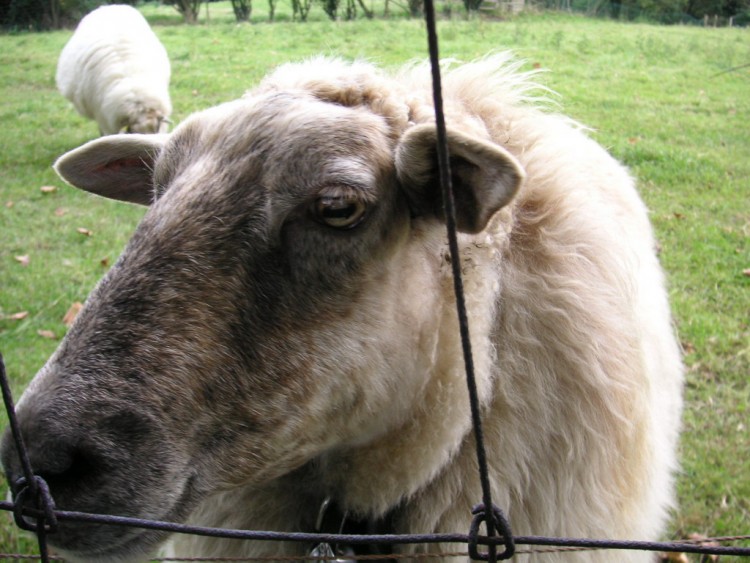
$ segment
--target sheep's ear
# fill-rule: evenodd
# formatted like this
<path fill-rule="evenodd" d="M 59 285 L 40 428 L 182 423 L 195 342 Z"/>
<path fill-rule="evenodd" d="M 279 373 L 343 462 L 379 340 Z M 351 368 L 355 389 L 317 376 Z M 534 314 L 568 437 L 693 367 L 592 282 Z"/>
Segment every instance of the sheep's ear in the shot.
<path fill-rule="evenodd" d="M 61 156 L 54 164 L 54 169 L 65 181 L 78 188 L 107 198 L 146 205 L 152 204 L 153 198 L 152 174 L 155 160 L 169 135 L 130 134 L 105 136 L 90 142 Z"/>
<path fill-rule="evenodd" d="M 456 212 L 457 228 L 462 232 L 474 234 L 483 231 L 493 215 L 513 198 L 525 176 L 523 169 L 510 153 L 496 144 L 453 130 L 448 130 L 447 135 Z M 401 139 L 396 151 L 396 167 L 399 180 L 403 185 L 415 213 L 419 215 L 432 214 L 444 218 L 444 209 L 439 181 L 436 144 L 437 134 L 435 126 L 430 124 L 422 124 L 409 129 Z"/>

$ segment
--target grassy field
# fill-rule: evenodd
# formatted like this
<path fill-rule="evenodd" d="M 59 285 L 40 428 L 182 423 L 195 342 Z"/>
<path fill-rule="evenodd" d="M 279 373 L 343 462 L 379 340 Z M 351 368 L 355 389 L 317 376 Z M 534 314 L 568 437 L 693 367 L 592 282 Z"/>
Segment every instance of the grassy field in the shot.
<path fill-rule="evenodd" d="M 507 21 L 453 18 L 440 23 L 441 56 L 468 60 L 494 50 L 512 48 L 532 66 L 549 69 L 543 80 L 560 95 L 561 109 L 594 129 L 592 135 L 633 170 L 656 227 L 687 368 L 686 401 L 679 484 L 680 509 L 674 514 L 671 536 L 750 534 L 750 275 L 750 68 L 723 71 L 750 62 L 750 31 L 624 24 L 560 15 L 522 15 Z M 0 334 L 0 347 L 17 395 L 56 347 L 67 326 L 61 321 L 72 303 L 83 301 L 97 280 L 115 260 L 143 212 L 141 208 L 96 199 L 62 184 L 50 167 L 57 156 L 96 136 L 96 124 L 80 118 L 53 86 L 56 60 L 71 31 L 0 36 Z M 424 24 L 403 18 L 331 22 L 314 10 L 309 23 L 292 23 L 288 6 L 280 5 L 276 24 L 265 23 L 264 5 L 256 3 L 253 24 L 234 24 L 228 3 L 217 2 L 201 13 L 201 23 L 188 28 L 170 7 L 147 6 L 143 9 L 170 54 L 175 123 L 194 111 L 239 96 L 278 63 L 320 53 L 367 58 L 388 67 L 426 55 Z M 9 519 L 0 526 L 0 552 L 32 552 L 35 544 L 19 536 Z"/>

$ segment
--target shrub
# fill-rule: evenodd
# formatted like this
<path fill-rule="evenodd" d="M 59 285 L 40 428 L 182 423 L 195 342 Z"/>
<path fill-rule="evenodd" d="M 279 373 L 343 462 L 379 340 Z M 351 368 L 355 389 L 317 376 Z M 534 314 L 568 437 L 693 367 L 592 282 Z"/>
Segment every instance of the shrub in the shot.
<path fill-rule="evenodd" d="M 0 26 L 7 29 L 40 31 L 68 27 L 73 27 L 88 13 L 98 7 L 108 3 L 106 0 L 0 0 Z M 125 0 L 121 3 L 135 3 Z"/>

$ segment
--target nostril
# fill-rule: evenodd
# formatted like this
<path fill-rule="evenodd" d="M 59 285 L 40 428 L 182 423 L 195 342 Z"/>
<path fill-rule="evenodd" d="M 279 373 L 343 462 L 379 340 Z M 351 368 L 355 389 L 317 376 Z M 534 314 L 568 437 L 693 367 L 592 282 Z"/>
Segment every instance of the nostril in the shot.
<path fill-rule="evenodd" d="M 75 447 L 67 451 L 58 451 L 51 455 L 42 463 L 37 466 L 32 463 L 35 473 L 45 480 L 53 491 L 77 486 L 89 479 L 96 471 L 96 464 L 92 456 L 81 448 Z"/>
<path fill-rule="evenodd" d="M 67 497 L 73 495 L 82 487 L 92 483 L 95 474 L 101 465 L 93 448 L 88 447 L 79 440 L 66 439 L 58 434 L 54 436 L 51 432 L 39 439 L 38 433 L 36 440 L 25 438 L 26 448 L 32 472 L 45 481 L 54 497 Z M 2 459 L 6 475 L 14 497 L 19 493 L 19 482 L 25 482 L 25 476 L 12 437 L 6 434 L 2 447 Z"/>

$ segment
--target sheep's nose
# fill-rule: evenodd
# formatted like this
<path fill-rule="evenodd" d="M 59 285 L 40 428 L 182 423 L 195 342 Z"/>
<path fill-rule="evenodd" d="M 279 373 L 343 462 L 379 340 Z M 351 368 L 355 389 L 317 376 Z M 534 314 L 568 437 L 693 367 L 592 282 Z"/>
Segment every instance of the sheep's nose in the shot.
<path fill-rule="evenodd" d="M 35 474 L 46 480 L 51 486 L 64 484 L 73 482 L 90 471 L 91 466 L 85 453 L 58 438 L 38 440 L 26 447 L 31 467 Z M 9 483 L 13 487 L 24 474 L 16 445 L 10 432 L 6 432 L 2 446 L 2 461 Z"/>
<path fill-rule="evenodd" d="M 58 504 L 74 495 L 79 488 L 95 474 L 96 468 L 93 452 L 81 445 L 81 441 L 74 436 L 63 436 L 59 432 L 43 431 L 38 423 L 34 432 L 23 432 L 26 451 L 33 473 L 45 480 L 52 495 Z M 19 457 L 18 448 L 9 429 L 4 435 L 0 452 L 3 466 L 9 484 L 14 495 L 18 494 L 20 486 L 25 482 L 23 467 Z"/>
<path fill-rule="evenodd" d="M 143 468 L 135 462 L 147 458 L 156 451 L 166 455 L 164 434 L 155 428 L 148 413 L 138 411 L 129 405 L 123 407 L 80 401 L 73 403 L 69 400 L 47 401 L 44 397 L 34 396 L 32 400 L 24 401 L 17 415 L 20 429 L 33 473 L 46 481 L 57 508 L 67 510 L 99 513 L 112 510 L 115 504 L 126 504 L 134 493 L 133 472 Z M 24 474 L 17 450 L 10 432 L 6 431 L 0 450 L 0 455 L 9 483 L 13 489 Z M 157 482 L 161 475 L 147 465 L 142 473 Z"/>

